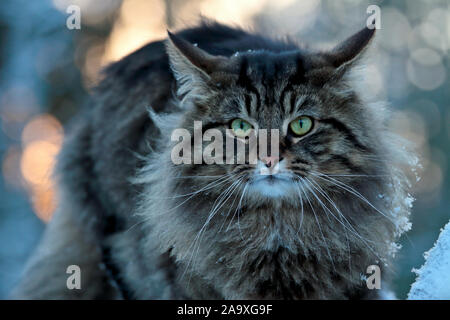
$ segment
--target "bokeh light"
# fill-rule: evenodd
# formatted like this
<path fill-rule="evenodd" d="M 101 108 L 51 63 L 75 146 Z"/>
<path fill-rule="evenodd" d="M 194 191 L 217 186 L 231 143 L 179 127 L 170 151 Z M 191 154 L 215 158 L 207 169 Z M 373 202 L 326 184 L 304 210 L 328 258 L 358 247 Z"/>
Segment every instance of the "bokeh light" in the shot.
<path fill-rule="evenodd" d="M 435 51 L 429 48 L 421 48 L 413 51 L 411 54 L 411 58 L 408 59 L 407 66 L 407 72 L 408 78 L 412 84 L 423 90 L 432 90 L 436 89 L 442 85 L 446 78 L 446 71 L 441 59 L 441 56 Z"/>
<path fill-rule="evenodd" d="M 121 4 L 121 0 L 100 0 L 102 1 L 94 0 L 52 0 L 55 7 L 62 12 L 66 14 L 66 9 L 71 5 L 79 6 L 82 13 L 83 24 L 90 25 L 95 25 L 103 23 L 117 8 Z"/>
<path fill-rule="evenodd" d="M 22 139 L 22 146 L 23 150 L 20 161 L 21 173 L 27 184 L 27 189 L 31 196 L 33 207 L 37 215 L 44 221 L 49 221 L 56 207 L 55 189 L 55 185 L 53 177 L 53 171 L 57 156 L 62 144 L 63 136 L 63 131 L 62 126 L 56 118 L 48 114 L 44 114 L 36 117 L 29 121 L 23 130 Z"/>
<path fill-rule="evenodd" d="M 112 32 L 107 42 L 105 52 L 102 61 L 105 64 L 118 60 L 124 56 L 139 48 L 150 41 L 166 37 L 166 30 L 165 3 L 161 0 L 145 1 L 147 0 L 133 0 L 129 1 L 124 1 L 119 11 L 119 16 L 113 27 Z"/>

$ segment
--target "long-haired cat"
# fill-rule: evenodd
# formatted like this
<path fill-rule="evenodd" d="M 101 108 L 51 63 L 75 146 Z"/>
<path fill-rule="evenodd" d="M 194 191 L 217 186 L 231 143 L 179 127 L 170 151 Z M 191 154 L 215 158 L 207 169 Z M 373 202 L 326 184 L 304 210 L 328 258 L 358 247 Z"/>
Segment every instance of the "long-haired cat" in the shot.
<path fill-rule="evenodd" d="M 369 289 L 364 278 L 369 265 L 380 265 L 382 281 L 388 281 L 395 241 L 408 227 L 409 204 L 408 183 L 403 171 L 411 159 L 385 122 L 386 110 L 380 105 L 365 101 L 364 88 L 353 75 L 376 30 L 364 28 L 329 51 L 306 50 L 291 40 L 275 40 L 215 23 L 203 22 L 200 26 L 169 35 L 166 41 L 153 42 L 109 67 L 102 82 L 95 90 L 92 102 L 71 127 L 60 158 L 57 174 L 60 193 L 58 210 L 14 294 L 18 298 L 89 299 L 93 298 L 160 299 L 182 298 L 207 299 L 324 299 L 379 298 L 381 290 Z M 255 163 L 208 163 L 175 164 L 170 156 L 177 142 L 170 138 L 174 129 L 182 128 L 194 137 L 194 121 L 201 121 L 203 132 L 213 128 L 239 141 L 248 130 L 278 130 L 279 155 L 260 156 Z M 81 289 L 68 289 L 66 269 L 75 264 L 81 269 Z M 202 141 L 202 149 L 212 142 Z"/>

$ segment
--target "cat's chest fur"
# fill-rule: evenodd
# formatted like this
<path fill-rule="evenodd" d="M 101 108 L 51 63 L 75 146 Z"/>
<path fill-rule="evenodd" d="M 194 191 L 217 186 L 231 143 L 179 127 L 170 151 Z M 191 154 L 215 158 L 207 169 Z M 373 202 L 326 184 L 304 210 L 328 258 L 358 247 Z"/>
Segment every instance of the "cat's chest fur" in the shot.
<path fill-rule="evenodd" d="M 170 227 L 156 218 L 148 224 L 152 234 L 147 242 L 151 243 L 154 236 L 164 243 L 162 251 L 170 252 L 173 271 L 173 286 L 183 288 L 183 295 L 190 298 L 206 298 L 205 293 L 211 297 L 233 299 L 303 299 L 326 298 L 348 298 L 348 292 L 359 291 L 361 286 L 359 265 L 366 265 L 367 256 L 363 254 L 352 260 L 350 256 L 360 250 L 343 244 L 336 240 L 337 234 L 324 227 L 322 231 L 327 233 L 327 239 L 317 232 L 315 226 L 316 220 L 307 216 L 311 214 L 308 210 L 298 211 L 294 208 L 261 208 L 249 210 L 244 209 L 233 217 L 218 213 L 216 219 L 212 219 L 206 228 L 196 227 L 186 228 L 181 232 L 170 232 Z M 188 210 L 183 212 L 184 216 L 200 214 Z M 171 226 L 178 225 L 176 219 Z M 225 207 L 223 212 L 229 211 Z M 169 232 L 170 238 L 166 238 Z"/>

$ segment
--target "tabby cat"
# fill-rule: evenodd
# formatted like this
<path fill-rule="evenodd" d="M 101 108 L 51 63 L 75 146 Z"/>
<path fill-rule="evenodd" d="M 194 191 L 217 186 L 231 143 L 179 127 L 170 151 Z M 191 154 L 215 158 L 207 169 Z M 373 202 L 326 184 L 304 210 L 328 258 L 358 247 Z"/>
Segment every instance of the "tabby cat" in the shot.
<path fill-rule="evenodd" d="M 398 247 L 395 242 L 409 226 L 408 218 L 410 207 L 405 171 L 411 158 L 388 127 L 384 118 L 387 112 L 382 105 L 366 101 L 364 89 L 355 74 L 361 64 L 363 54 L 374 36 L 375 29 L 364 28 L 329 51 L 305 49 L 293 40 L 276 40 L 212 22 L 202 22 L 199 26 L 171 34 L 166 41 L 153 42 L 107 68 L 102 81 L 94 91 L 91 102 L 69 128 L 56 174 L 59 184 L 59 206 L 37 251 L 29 263 L 20 284 L 12 295 L 17 298 L 38 299 L 349 299 L 382 298 L 382 290 L 369 289 L 364 278 L 369 265 L 380 265 L 384 290 L 392 265 L 392 255 Z M 278 130 L 279 155 L 260 156 L 257 163 L 174 164 L 172 150 L 180 142 L 171 138 L 173 130 L 181 128 L 194 135 L 194 121 L 201 121 L 203 132 L 214 128 L 239 140 L 250 129 L 257 134 L 259 129 Z M 68 265 L 78 265 L 81 271 L 81 289 L 67 289 Z M 202 141 L 202 149 L 212 142 Z"/>

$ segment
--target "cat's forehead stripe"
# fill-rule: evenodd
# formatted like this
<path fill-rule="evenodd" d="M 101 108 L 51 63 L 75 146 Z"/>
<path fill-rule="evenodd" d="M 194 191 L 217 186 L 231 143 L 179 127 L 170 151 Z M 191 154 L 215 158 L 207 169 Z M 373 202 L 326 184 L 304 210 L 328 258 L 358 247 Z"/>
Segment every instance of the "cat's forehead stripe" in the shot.
<path fill-rule="evenodd" d="M 255 96 L 256 100 L 255 111 L 259 109 L 261 102 L 261 97 L 258 90 L 257 89 L 250 78 L 247 73 L 248 71 L 248 61 L 246 57 L 243 57 L 240 68 L 239 77 L 237 83 L 237 84 L 243 88 L 251 94 Z M 253 110 L 252 111 L 251 103 L 251 99 L 246 98 L 245 101 L 245 107 L 248 113 L 251 114 Z"/>
<path fill-rule="evenodd" d="M 273 56 L 261 53 L 256 55 L 242 56 L 240 66 L 239 76 L 237 84 L 243 88 L 256 98 L 256 102 L 252 110 L 251 101 L 246 94 L 245 101 L 245 107 L 248 114 L 260 112 L 261 108 L 261 99 L 263 95 L 265 105 L 276 105 L 283 106 L 288 110 L 284 110 L 289 114 L 293 111 L 296 96 L 292 92 L 295 86 L 306 83 L 304 63 L 301 55 L 297 53 L 293 56 L 283 56 L 283 60 L 278 56 Z M 291 92 L 289 104 L 284 103 L 285 96 Z M 278 97 L 277 101 L 274 100 Z"/>

